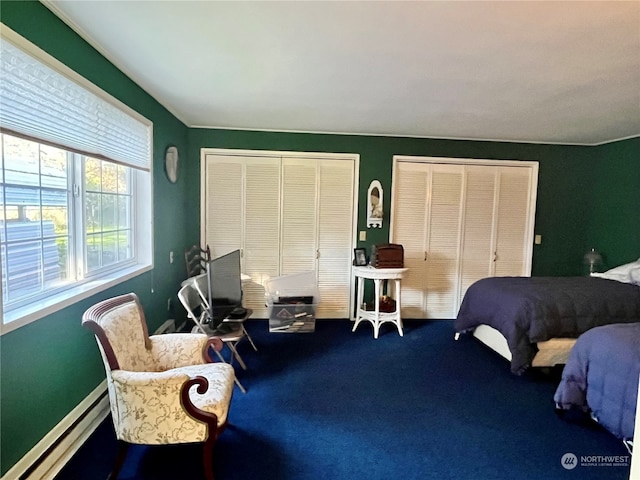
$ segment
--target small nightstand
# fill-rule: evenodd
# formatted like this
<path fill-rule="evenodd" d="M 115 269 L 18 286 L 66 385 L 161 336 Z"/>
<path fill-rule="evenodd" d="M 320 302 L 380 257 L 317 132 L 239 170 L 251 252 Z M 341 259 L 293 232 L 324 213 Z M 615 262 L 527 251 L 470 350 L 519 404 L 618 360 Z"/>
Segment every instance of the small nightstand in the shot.
<path fill-rule="evenodd" d="M 401 316 L 401 279 L 408 268 L 376 268 L 368 266 L 358 266 L 353 268 L 353 272 L 357 280 L 357 310 L 355 322 L 352 331 L 355 331 L 361 321 L 368 321 L 372 323 L 374 331 L 374 338 L 378 339 L 380 325 L 386 322 L 394 323 L 398 330 L 400 336 L 403 336 L 403 328 Z M 380 312 L 381 285 L 384 280 L 394 280 L 394 292 L 396 304 L 394 312 Z M 375 289 L 374 296 L 374 310 L 367 310 L 363 304 L 364 294 L 364 279 L 373 280 Z"/>

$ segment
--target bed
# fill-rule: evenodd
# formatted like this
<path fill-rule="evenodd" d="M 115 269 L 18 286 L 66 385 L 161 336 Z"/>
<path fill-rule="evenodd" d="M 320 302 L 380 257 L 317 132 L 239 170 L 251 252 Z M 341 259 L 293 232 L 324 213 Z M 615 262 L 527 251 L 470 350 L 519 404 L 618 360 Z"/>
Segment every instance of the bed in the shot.
<path fill-rule="evenodd" d="M 626 443 L 632 441 L 633 437 L 638 394 L 638 382 L 640 374 L 640 322 L 629 324 L 613 324 L 594 328 L 583 334 L 577 339 L 564 368 L 561 381 L 554 395 L 555 407 L 561 412 L 569 410 L 587 413 L 601 425 Z"/>
<path fill-rule="evenodd" d="M 565 363 L 577 337 L 591 328 L 613 323 L 640 322 L 640 260 L 609 271 L 615 273 L 624 267 L 628 273 L 624 282 L 608 272 L 599 276 L 575 277 L 493 277 L 480 280 L 471 285 L 466 292 L 454 324 L 457 336 L 462 333 L 471 333 L 511 362 L 511 372 L 521 374 L 531 366 L 549 366 Z"/>

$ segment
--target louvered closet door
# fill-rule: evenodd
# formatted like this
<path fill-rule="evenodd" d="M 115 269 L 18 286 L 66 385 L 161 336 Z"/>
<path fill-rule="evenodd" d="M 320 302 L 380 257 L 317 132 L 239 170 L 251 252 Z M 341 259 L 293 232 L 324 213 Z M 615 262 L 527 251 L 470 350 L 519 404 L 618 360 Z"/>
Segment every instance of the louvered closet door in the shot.
<path fill-rule="evenodd" d="M 393 223 L 391 237 L 391 242 L 403 245 L 404 251 L 404 263 L 408 270 L 401 282 L 402 294 L 402 316 L 408 318 L 426 318 L 426 296 L 427 264 L 425 260 L 426 244 L 426 226 L 428 217 L 427 206 L 427 193 L 429 189 L 429 165 L 420 163 L 397 162 L 394 175 Z"/>
<path fill-rule="evenodd" d="M 280 275 L 292 274 L 316 269 L 317 244 L 317 166 L 315 161 L 306 159 L 286 158 L 282 160 L 282 221 L 280 243 Z"/>
<path fill-rule="evenodd" d="M 280 159 L 244 156 L 207 155 L 206 161 L 205 204 L 205 242 L 211 247 L 213 257 L 217 257 L 238 249 L 242 252 L 241 268 L 243 273 L 250 276 L 252 280 L 243 284 L 243 303 L 245 307 L 253 309 L 255 318 L 267 317 L 263 281 L 270 276 L 277 276 L 279 272 L 280 165 Z"/>
<path fill-rule="evenodd" d="M 478 164 L 421 162 L 418 156 L 415 161 L 407 160 L 396 161 L 394 169 L 392 241 L 405 247 L 405 266 L 410 268 L 402 282 L 403 298 L 403 318 L 455 318 L 467 288 L 477 280 L 492 276 L 529 275 L 533 223 L 536 165 L 509 166 Z"/>
<path fill-rule="evenodd" d="M 465 190 L 463 221 L 463 231 L 459 269 L 460 285 L 458 304 L 461 302 L 468 287 L 477 280 L 492 276 L 493 260 L 494 202 L 496 186 L 497 168 L 488 166 L 465 166 Z"/>
<path fill-rule="evenodd" d="M 529 221 L 528 214 L 530 207 L 531 179 L 532 173 L 531 168 L 510 167 L 504 167 L 499 169 L 497 220 L 495 239 L 495 259 L 493 276 L 525 276 L 529 274 L 525 269 L 527 263 L 526 256 L 528 241 Z"/>
<path fill-rule="evenodd" d="M 394 224 L 392 228 L 392 242 L 403 244 L 405 255 L 405 266 L 410 268 L 402 281 L 402 315 L 407 318 L 453 318 L 456 312 L 458 279 L 457 274 L 460 231 L 460 222 L 463 179 L 463 166 L 398 162 L 394 180 L 396 196 L 394 200 Z"/>
<path fill-rule="evenodd" d="M 318 231 L 317 244 L 318 254 L 317 263 L 318 283 L 321 301 L 316 312 L 319 318 L 346 318 L 350 316 L 349 310 L 351 282 L 351 267 L 353 236 L 354 186 L 354 162 L 346 160 L 323 160 L 318 160 Z"/>
<path fill-rule="evenodd" d="M 215 257 L 239 248 L 242 250 L 242 269 L 252 280 L 244 285 L 244 305 L 254 310 L 254 318 L 266 318 L 268 313 L 264 306 L 265 300 L 263 285 L 267 278 L 313 270 L 317 272 L 321 300 L 316 313 L 318 318 L 350 318 L 351 284 L 351 259 L 354 242 L 354 184 L 356 176 L 355 159 L 339 159 L 269 156 L 217 155 L 211 154 L 206 156 L 204 216 L 206 242 L 212 247 Z"/>
<path fill-rule="evenodd" d="M 454 318 L 457 313 L 457 300 L 458 280 L 457 269 L 460 240 L 460 229 L 461 205 L 463 181 L 463 167 L 455 165 L 433 165 L 431 179 L 429 220 L 427 224 L 427 270 L 425 282 L 426 294 L 426 318 L 439 319 L 445 319 Z"/>
<path fill-rule="evenodd" d="M 268 314 L 265 304 L 265 292 L 263 286 L 266 279 L 279 275 L 280 198 L 281 194 L 280 175 L 280 160 L 272 158 L 252 158 L 246 160 L 245 167 L 244 200 L 244 214 L 243 273 L 251 277 L 251 281 L 243 284 L 243 306 L 253 309 L 255 318 L 266 318 Z"/>
<path fill-rule="evenodd" d="M 205 243 L 210 246 L 214 258 L 243 247 L 243 199 L 244 167 L 245 159 L 241 157 L 207 155 L 205 170 Z"/>

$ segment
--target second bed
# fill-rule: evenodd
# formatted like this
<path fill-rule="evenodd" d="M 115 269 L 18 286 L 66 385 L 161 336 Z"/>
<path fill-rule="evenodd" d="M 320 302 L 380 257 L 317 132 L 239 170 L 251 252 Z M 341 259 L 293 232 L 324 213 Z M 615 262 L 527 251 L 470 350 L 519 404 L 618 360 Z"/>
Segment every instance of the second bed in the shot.
<path fill-rule="evenodd" d="M 640 286 L 614 280 L 592 277 L 493 277 L 480 280 L 471 285 L 465 295 L 454 325 L 457 333 L 472 333 L 483 342 L 510 360 L 512 373 L 520 374 L 532 366 L 550 366 L 565 362 L 576 338 L 593 327 L 615 323 L 640 322 Z"/>

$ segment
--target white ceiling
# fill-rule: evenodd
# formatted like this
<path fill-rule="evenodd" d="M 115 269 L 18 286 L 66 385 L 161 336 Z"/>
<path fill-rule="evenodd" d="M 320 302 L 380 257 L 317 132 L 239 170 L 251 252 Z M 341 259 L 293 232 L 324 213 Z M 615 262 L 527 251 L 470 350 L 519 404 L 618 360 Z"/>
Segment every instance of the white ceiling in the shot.
<path fill-rule="evenodd" d="M 640 1 L 618 2 L 373 1 L 277 2 L 47 0 L 43 2 L 96 48 L 188 126 L 450 138 L 579 144 L 595 144 L 640 135 Z"/>

